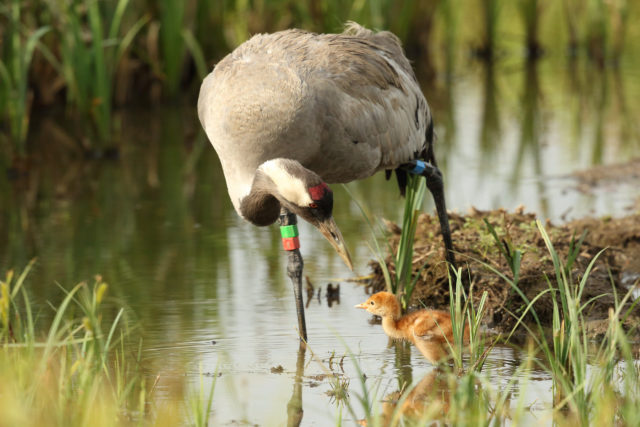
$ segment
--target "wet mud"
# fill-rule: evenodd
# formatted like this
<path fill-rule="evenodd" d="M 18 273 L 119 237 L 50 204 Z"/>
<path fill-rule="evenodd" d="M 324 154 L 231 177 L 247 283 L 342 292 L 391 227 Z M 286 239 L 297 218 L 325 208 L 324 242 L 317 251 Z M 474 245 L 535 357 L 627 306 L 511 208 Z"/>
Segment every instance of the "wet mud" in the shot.
<path fill-rule="evenodd" d="M 502 245 L 507 245 L 523 252 L 518 286 L 530 301 L 549 287 L 549 283 L 556 284 L 555 271 L 551 256 L 537 227 L 535 213 L 526 213 L 522 207 L 513 212 L 503 210 L 483 211 L 473 209 L 465 215 L 450 213 L 451 228 L 458 267 L 462 268 L 462 278 L 473 286 L 473 297 L 477 303 L 483 292 L 488 294 L 488 310 L 484 320 L 487 326 L 497 332 L 507 333 L 511 331 L 527 304 L 491 267 L 512 280 L 513 273 L 495 239 L 489 231 L 485 219 L 493 226 Z M 562 261 L 567 259 L 572 240 L 577 241 L 587 231 L 571 270 L 572 283 L 579 283 L 590 263 L 596 258 L 593 268 L 588 276 L 582 299 L 583 303 L 593 299 L 584 313 L 590 336 L 597 337 L 605 332 L 609 309 L 615 305 L 615 299 L 621 300 L 632 287 L 640 288 L 640 211 L 622 218 L 585 218 L 558 225 L 546 221 L 545 228 Z M 411 300 L 412 305 L 439 308 L 447 308 L 449 303 L 447 266 L 444 262 L 444 250 L 436 215 L 422 214 L 419 218 L 414 248 L 413 271 L 419 278 Z M 552 294 L 547 293 L 534 304 L 535 311 L 544 326 L 552 326 Z M 385 284 L 380 263 L 373 261 L 369 264 L 374 272 L 367 286 L 371 292 L 384 290 Z M 623 324 L 629 329 L 633 329 L 637 339 L 637 326 L 640 322 L 640 309 L 636 306 Z M 401 229 L 396 225 L 388 222 L 389 239 L 393 252 L 397 250 Z M 391 272 L 395 269 L 392 257 L 388 255 L 386 262 Z M 518 333 L 522 337 L 526 331 L 521 327 Z M 533 321 L 530 314 L 524 320 Z"/>

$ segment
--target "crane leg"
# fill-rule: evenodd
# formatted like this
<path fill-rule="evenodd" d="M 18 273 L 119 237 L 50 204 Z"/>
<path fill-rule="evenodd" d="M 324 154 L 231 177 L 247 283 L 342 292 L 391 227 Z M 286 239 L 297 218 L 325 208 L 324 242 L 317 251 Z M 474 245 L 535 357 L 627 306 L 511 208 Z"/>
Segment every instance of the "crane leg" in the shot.
<path fill-rule="evenodd" d="M 451 234 L 445 200 L 443 179 L 441 171 L 435 166 L 427 162 L 419 160 L 415 160 L 402 167 L 410 173 L 417 174 L 426 177 L 426 185 L 433 196 L 439 221 L 444 244 L 446 251 L 446 258 L 454 272 L 456 271 L 456 266 Z"/>
<path fill-rule="evenodd" d="M 288 252 L 288 258 L 287 273 L 292 282 L 293 286 L 299 330 L 301 341 L 306 343 L 307 339 L 306 323 L 302 295 L 302 275 L 304 263 L 299 248 L 299 244 L 297 226 L 297 216 L 282 206 L 279 219 L 284 249 Z"/>

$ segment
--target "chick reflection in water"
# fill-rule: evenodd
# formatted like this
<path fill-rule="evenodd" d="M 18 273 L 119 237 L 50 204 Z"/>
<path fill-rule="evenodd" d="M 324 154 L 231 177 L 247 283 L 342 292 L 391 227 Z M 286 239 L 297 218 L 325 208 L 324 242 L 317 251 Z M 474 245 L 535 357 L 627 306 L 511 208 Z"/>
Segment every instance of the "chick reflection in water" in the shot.
<path fill-rule="evenodd" d="M 450 314 L 444 311 L 434 310 L 418 310 L 402 316 L 400 304 L 394 295 L 388 292 L 378 292 L 362 303 L 354 307 L 364 309 L 370 313 L 381 317 L 383 330 L 390 338 L 408 340 L 414 344 L 427 360 L 434 364 L 444 360 L 448 357 L 450 344 L 453 345 L 453 330 Z M 467 324 L 464 331 L 464 341 L 467 342 L 469 338 L 469 329 Z"/>
<path fill-rule="evenodd" d="M 450 393 L 445 374 L 437 369 L 435 369 L 428 373 L 414 386 L 407 392 L 403 393 L 399 391 L 390 394 L 385 397 L 382 406 L 381 421 L 380 425 L 397 425 L 399 419 L 410 420 L 430 420 L 437 419 L 445 414 L 449 411 L 450 399 Z M 366 420 L 361 420 L 360 425 L 367 425 Z"/>

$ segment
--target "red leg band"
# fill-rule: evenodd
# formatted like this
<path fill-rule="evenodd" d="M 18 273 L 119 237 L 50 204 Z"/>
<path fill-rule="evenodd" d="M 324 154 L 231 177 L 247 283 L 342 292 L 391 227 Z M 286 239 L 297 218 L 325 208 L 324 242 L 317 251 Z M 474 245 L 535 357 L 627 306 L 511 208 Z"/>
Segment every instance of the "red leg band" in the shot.
<path fill-rule="evenodd" d="M 296 237 L 282 238 L 282 241 L 284 250 L 290 251 L 293 250 L 298 249 L 300 248 L 300 244 L 298 236 L 294 236 Z"/>

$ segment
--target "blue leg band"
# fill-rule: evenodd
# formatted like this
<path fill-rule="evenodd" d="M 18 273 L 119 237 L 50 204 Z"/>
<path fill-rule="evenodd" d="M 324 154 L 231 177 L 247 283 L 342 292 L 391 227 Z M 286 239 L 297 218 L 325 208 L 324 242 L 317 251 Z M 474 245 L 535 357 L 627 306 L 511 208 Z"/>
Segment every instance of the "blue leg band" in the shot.
<path fill-rule="evenodd" d="M 426 169 L 426 163 L 423 161 L 419 160 L 415 160 L 416 164 L 414 168 L 408 172 L 419 175 Z"/>

